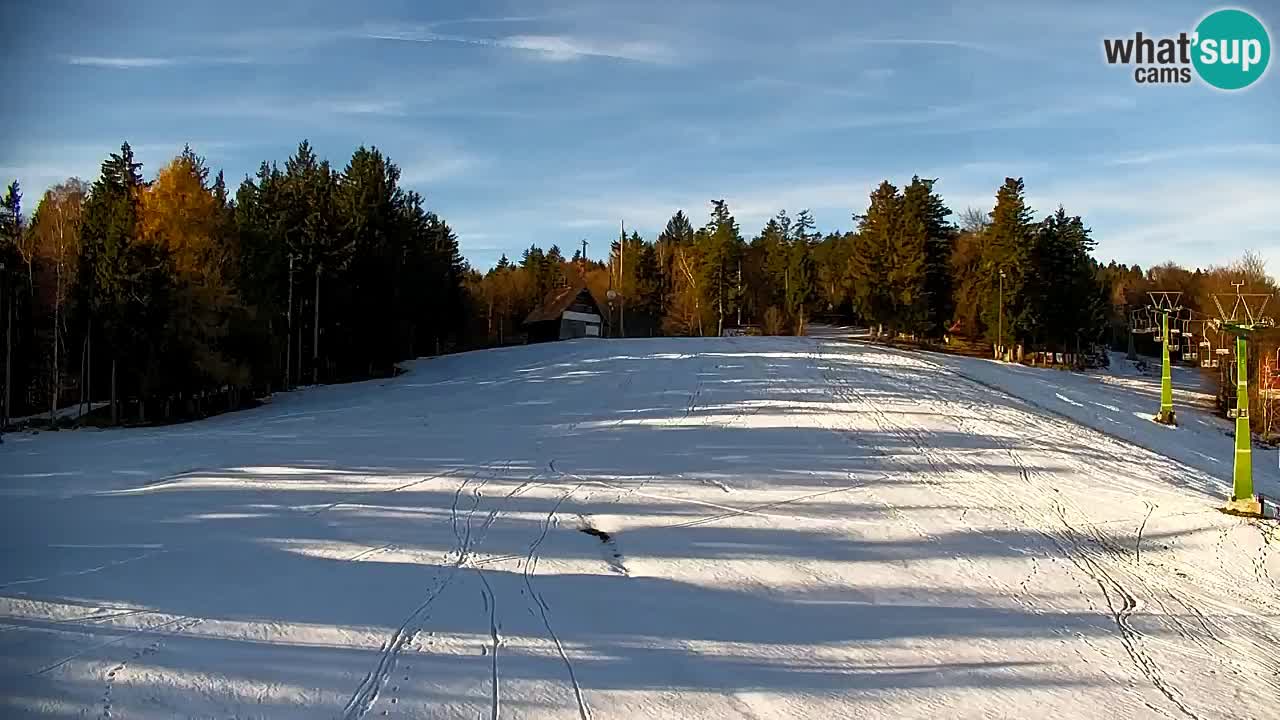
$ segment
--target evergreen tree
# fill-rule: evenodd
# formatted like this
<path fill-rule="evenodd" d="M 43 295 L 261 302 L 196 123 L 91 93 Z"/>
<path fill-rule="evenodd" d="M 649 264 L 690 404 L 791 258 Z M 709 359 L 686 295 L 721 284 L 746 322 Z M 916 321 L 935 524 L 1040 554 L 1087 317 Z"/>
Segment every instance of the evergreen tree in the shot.
<path fill-rule="evenodd" d="M 1034 281 L 1027 284 L 1023 300 L 1029 305 L 1026 314 L 1033 322 L 1030 332 L 1032 342 L 1039 347 L 1042 343 L 1060 352 L 1075 352 L 1081 345 L 1095 342 L 1100 336 L 1105 315 L 1104 301 L 1099 287 L 1091 254 L 1094 244 L 1081 218 L 1068 216 L 1062 206 L 1037 226 L 1029 256 L 1030 266 L 1034 273 Z"/>
<path fill-rule="evenodd" d="M 1026 205 L 1024 184 L 1021 178 L 1008 178 L 997 193 L 995 206 L 991 212 L 991 223 L 984 233 L 986 237 L 981 264 L 984 288 L 982 306 L 982 319 L 987 331 L 987 337 L 994 343 L 1009 346 L 1016 341 L 1026 339 L 1034 326 L 1033 305 L 1026 300 L 1025 291 L 1028 278 L 1029 258 L 1032 236 L 1032 211 Z M 1004 274 L 1002 293 L 1000 274 L 1002 270 Z M 1003 324 L 1003 337 L 998 335 Z"/>
<path fill-rule="evenodd" d="M 716 336 L 721 335 L 725 324 L 725 319 L 736 310 L 737 296 L 737 264 L 743 244 L 737 223 L 724 200 L 713 200 L 711 219 L 701 234 L 700 263 L 700 284 L 702 288 L 704 304 L 716 316 Z"/>
<path fill-rule="evenodd" d="M 933 187 L 935 180 L 923 180 L 916 175 L 904 191 L 904 247 L 910 247 L 912 252 L 923 251 L 923 284 L 919 291 L 924 305 L 924 313 L 920 320 L 921 328 L 927 336 L 937 338 L 942 336 L 953 313 L 953 296 L 951 263 L 955 240 L 955 230 L 945 219 L 951 213 Z M 920 310 L 913 308 L 913 315 L 918 315 Z"/>
<path fill-rule="evenodd" d="M 871 194 L 868 209 L 864 215 L 856 217 L 859 227 L 850 258 L 850 269 L 857 280 L 853 287 L 855 307 L 866 323 L 879 327 L 887 325 L 892 331 L 896 318 L 896 300 L 893 283 L 899 279 L 901 272 L 894 269 L 895 253 L 894 245 L 898 232 L 901 198 L 896 187 L 884 180 Z"/>
<path fill-rule="evenodd" d="M 85 252 L 82 264 L 92 317 L 104 340 L 103 355 L 112 367 L 109 376 L 112 422 L 119 422 L 120 394 L 134 392 L 145 381 L 140 376 L 142 367 L 158 349 L 149 339 L 158 332 L 164 317 L 158 313 L 166 298 L 163 249 L 155 245 L 139 243 L 139 201 L 144 184 L 131 148 L 126 142 L 102 164 L 100 176 L 93 186 L 85 211 L 83 237 Z"/>
<path fill-rule="evenodd" d="M 759 318 L 768 307 L 783 308 L 786 303 L 787 275 L 789 263 L 789 233 L 791 222 L 785 211 L 780 211 L 776 216 L 768 220 L 758 236 L 752 240 L 750 248 L 752 257 L 751 284 L 752 312 Z"/>
<path fill-rule="evenodd" d="M 333 277 L 332 295 L 337 299 L 330 325 L 334 330 L 329 353 L 337 356 L 340 371 L 346 375 L 365 376 L 388 371 L 407 349 L 410 335 L 403 293 L 411 225 L 407 228 L 403 211 L 406 199 L 399 185 L 400 170 L 377 149 L 361 146 L 356 150 L 339 178 L 336 196 L 335 216 L 342 238 L 341 247 L 349 249 L 349 262 L 331 265 L 329 271 Z"/>
<path fill-rule="evenodd" d="M 801 210 L 790 229 L 790 235 L 787 244 L 785 280 L 785 298 L 787 315 L 797 335 L 803 335 L 806 325 L 807 307 L 815 297 L 815 274 L 812 256 L 813 245 L 817 242 L 818 237 L 815 231 L 815 224 L 808 210 Z"/>

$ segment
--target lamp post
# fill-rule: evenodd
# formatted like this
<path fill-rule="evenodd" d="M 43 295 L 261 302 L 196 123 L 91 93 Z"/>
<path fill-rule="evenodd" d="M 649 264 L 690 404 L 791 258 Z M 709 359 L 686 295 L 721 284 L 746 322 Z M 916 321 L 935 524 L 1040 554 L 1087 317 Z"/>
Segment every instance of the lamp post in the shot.
<path fill-rule="evenodd" d="M 1003 348 L 1003 343 L 1004 339 L 1003 332 L 1003 318 L 1004 314 L 1003 297 L 1003 283 L 1006 273 L 1002 268 L 999 272 L 999 312 L 998 334 L 997 347 L 997 359 L 1003 361 L 1004 357 Z"/>
<path fill-rule="evenodd" d="M 284 389 L 288 392 L 291 388 L 291 377 L 293 330 L 292 318 L 293 302 L 293 296 L 294 254 L 290 253 L 288 259 L 288 298 L 287 321 L 287 337 L 286 358 L 284 380 Z"/>

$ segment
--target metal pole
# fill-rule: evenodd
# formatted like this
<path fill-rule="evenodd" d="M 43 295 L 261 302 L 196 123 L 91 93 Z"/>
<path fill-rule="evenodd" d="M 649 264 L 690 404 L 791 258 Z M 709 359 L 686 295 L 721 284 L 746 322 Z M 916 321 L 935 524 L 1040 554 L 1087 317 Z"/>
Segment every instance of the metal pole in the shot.
<path fill-rule="evenodd" d="M 1003 286 L 1004 272 L 1002 269 L 999 274 L 999 315 L 998 328 L 997 351 L 997 360 L 1003 360 L 1003 316 L 1004 312 L 1003 301 Z"/>
<path fill-rule="evenodd" d="M 288 281 L 287 338 L 286 358 L 284 382 L 284 389 L 287 391 L 291 389 L 291 375 L 293 330 L 292 321 L 293 295 L 294 255 L 290 253 L 289 258 Z"/>
<path fill-rule="evenodd" d="M 1247 379 L 1247 341 L 1242 333 L 1237 338 L 1236 344 L 1237 364 L 1237 401 L 1235 439 L 1235 456 L 1233 478 L 1233 500 L 1249 500 L 1253 498 L 1253 488 L 1251 466 L 1251 435 L 1249 413 L 1249 401 Z"/>
<path fill-rule="evenodd" d="M 625 329 L 625 302 L 626 296 L 623 278 L 624 268 L 624 258 L 626 237 L 625 228 L 625 221 L 622 221 L 619 254 L 619 275 L 620 309 L 619 323 L 620 329 L 620 337 L 626 338 Z"/>
<path fill-rule="evenodd" d="M 318 385 L 319 341 L 319 316 L 321 265 L 316 265 L 315 278 L 314 320 L 313 325 L 313 385 Z"/>
<path fill-rule="evenodd" d="M 1159 413 L 1156 418 L 1157 422 L 1168 425 L 1175 425 L 1175 417 L 1173 408 L 1172 397 L 1171 374 L 1169 317 L 1171 313 L 1165 310 L 1162 314 L 1162 364 L 1161 387 L 1161 403 Z"/>

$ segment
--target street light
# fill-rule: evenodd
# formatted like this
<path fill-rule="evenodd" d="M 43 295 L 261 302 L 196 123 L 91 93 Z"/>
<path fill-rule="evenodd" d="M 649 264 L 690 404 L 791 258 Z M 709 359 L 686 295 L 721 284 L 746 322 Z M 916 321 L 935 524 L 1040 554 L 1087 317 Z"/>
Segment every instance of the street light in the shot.
<path fill-rule="evenodd" d="M 288 257 L 288 298 L 287 321 L 287 337 L 286 360 L 284 378 L 284 391 L 291 391 L 291 376 L 293 333 L 292 312 L 293 308 L 294 268 L 295 256 L 291 252 Z M 299 345 L 299 360 L 301 355 L 301 345 Z"/>
<path fill-rule="evenodd" d="M 1003 348 L 1003 317 L 1004 313 L 1003 300 L 1003 283 L 1006 273 L 1002 268 L 999 272 L 999 322 L 998 326 L 997 359 L 1003 361 L 1004 357 Z"/>

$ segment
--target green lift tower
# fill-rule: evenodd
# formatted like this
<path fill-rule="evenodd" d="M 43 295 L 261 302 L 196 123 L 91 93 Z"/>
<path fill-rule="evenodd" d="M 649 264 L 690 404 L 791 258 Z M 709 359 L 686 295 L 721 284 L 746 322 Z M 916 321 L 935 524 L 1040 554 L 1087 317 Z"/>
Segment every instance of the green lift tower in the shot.
<path fill-rule="evenodd" d="M 1233 474 L 1233 494 L 1225 510 L 1230 513 L 1256 517 L 1262 515 L 1262 503 L 1254 494 L 1252 478 L 1252 440 L 1250 424 L 1248 384 L 1248 362 L 1247 339 L 1260 330 L 1274 326 L 1274 321 L 1263 314 L 1271 295 L 1258 293 L 1241 293 L 1244 282 L 1232 283 L 1236 290 L 1235 294 L 1215 294 L 1214 298 L 1218 311 L 1215 327 L 1235 336 L 1237 406 L 1227 413 L 1236 422 Z"/>

